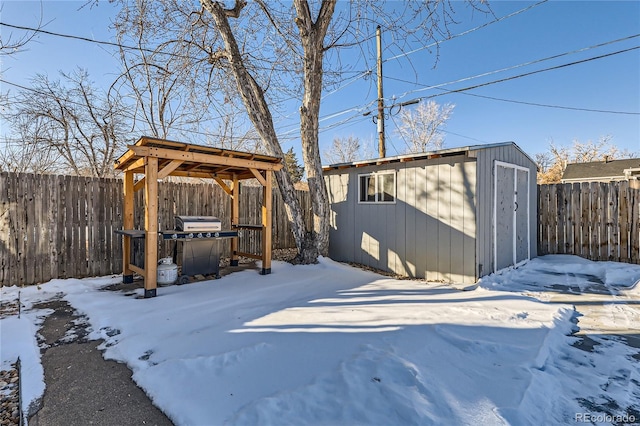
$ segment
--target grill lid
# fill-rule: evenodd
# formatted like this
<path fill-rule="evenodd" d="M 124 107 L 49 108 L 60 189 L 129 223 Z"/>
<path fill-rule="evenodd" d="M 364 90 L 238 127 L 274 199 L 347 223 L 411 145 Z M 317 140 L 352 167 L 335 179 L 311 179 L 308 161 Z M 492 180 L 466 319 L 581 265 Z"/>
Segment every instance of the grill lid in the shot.
<path fill-rule="evenodd" d="M 181 231 L 221 231 L 221 221 L 217 217 L 209 216 L 175 216 L 175 229 Z"/>

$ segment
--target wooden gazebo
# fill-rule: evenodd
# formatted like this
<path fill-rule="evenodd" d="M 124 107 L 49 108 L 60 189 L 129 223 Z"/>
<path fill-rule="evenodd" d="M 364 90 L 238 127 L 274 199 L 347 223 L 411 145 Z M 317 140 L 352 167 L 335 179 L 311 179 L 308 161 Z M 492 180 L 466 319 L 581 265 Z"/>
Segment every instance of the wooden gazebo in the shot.
<path fill-rule="evenodd" d="M 123 283 L 132 282 L 134 272 L 144 277 L 145 297 L 156 297 L 157 280 L 158 240 L 164 234 L 158 230 L 158 180 L 171 176 L 202 178 L 214 179 L 231 198 L 231 226 L 236 230 L 244 227 L 238 223 L 239 215 L 239 180 L 255 179 L 263 186 L 262 217 L 262 251 L 259 255 L 239 252 L 237 237 L 231 237 L 231 265 L 237 265 L 239 256 L 248 256 L 262 261 L 261 274 L 271 273 L 272 227 L 272 192 L 273 172 L 283 168 L 282 160 L 276 157 L 177 142 L 147 137 L 142 137 L 123 154 L 115 163 L 115 168 L 124 172 L 123 230 L 119 233 L 123 234 Z M 144 230 L 134 230 L 134 192 L 144 188 Z M 145 237 L 144 269 L 131 263 L 131 239 L 136 236 Z M 134 183 L 135 174 L 144 175 Z"/>

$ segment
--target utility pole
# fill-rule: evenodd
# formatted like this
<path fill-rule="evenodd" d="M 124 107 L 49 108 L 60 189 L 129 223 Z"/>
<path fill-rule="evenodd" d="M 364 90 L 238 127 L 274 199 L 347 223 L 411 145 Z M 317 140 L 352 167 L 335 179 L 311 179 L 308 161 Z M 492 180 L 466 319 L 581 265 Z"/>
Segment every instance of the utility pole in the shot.
<path fill-rule="evenodd" d="M 386 157 L 385 137 L 384 120 L 384 111 L 383 88 L 382 63 L 382 48 L 381 29 L 378 24 L 376 32 L 377 44 L 377 75 L 378 97 L 378 105 L 377 128 L 379 139 L 379 157 L 382 158 Z"/>

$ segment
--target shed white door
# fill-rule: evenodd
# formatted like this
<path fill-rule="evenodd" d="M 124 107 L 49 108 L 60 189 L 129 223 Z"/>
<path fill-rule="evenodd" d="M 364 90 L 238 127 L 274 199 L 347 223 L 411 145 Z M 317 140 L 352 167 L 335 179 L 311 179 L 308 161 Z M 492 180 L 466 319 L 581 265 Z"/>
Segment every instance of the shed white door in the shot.
<path fill-rule="evenodd" d="M 529 169 L 513 164 L 496 161 L 494 169 L 494 272 L 507 267 L 517 265 L 529 259 L 530 255 Z"/>

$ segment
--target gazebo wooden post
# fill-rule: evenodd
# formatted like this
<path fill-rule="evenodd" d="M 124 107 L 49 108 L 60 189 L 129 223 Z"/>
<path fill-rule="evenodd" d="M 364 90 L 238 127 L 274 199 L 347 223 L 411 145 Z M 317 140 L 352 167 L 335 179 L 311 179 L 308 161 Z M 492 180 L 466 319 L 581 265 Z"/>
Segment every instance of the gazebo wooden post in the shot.
<path fill-rule="evenodd" d="M 130 171 L 125 171 L 123 180 L 124 184 L 123 193 L 124 197 L 123 208 L 123 230 L 133 230 L 134 226 L 134 173 Z M 129 266 L 131 259 L 132 240 L 130 236 L 124 234 L 123 239 L 123 256 L 122 260 L 123 272 L 123 283 L 133 283 L 133 272 Z"/>
<path fill-rule="evenodd" d="M 264 171 L 265 183 L 263 190 L 262 215 L 262 267 L 260 274 L 265 275 L 271 273 L 272 243 L 272 172 L 267 170 Z"/>
<path fill-rule="evenodd" d="M 240 190 L 239 181 L 237 176 L 234 172 L 232 183 L 231 206 L 231 225 L 232 229 L 239 224 L 239 204 Z M 231 238 L 230 247 L 231 258 L 230 259 L 230 266 L 238 266 L 238 238 Z"/>
<path fill-rule="evenodd" d="M 145 174 L 146 178 L 145 183 L 145 261 L 144 268 L 145 272 L 144 283 L 144 298 L 156 297 L 157 279 L 157 266 L 158 258 L 157 254 L 158 244 L 158 157 L 147 157 L 145 164 Z"/>

